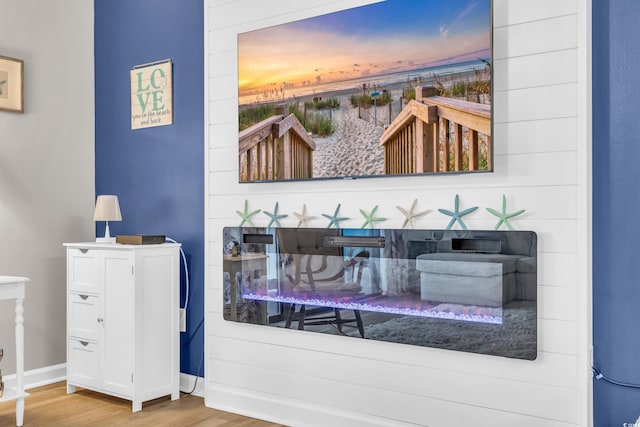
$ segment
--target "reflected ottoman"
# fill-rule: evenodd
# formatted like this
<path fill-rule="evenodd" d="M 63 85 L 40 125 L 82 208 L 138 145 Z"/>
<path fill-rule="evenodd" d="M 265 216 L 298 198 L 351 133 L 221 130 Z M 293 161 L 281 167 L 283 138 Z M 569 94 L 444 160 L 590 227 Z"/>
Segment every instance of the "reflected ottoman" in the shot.
<path fill-rule="evenodd" d="M 524 257 L 517 255 L 513 255 L 478 253 L 456 253 L 449 252 L 425 254 L 416 257 L 416 269 L 421 272 L 420 279 L 421 299 L 433 302 L 498 307 L 514 299 L 516 291 L 516 263 Z"/>

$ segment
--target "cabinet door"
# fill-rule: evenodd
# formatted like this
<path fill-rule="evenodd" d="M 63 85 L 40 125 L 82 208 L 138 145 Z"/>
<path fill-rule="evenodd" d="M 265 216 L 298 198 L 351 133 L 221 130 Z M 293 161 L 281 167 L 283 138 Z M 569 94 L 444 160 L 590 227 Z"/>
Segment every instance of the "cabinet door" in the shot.
<path fill-rule="evenodd" d="M 106 251 L 101 251 L 100 259 L 102 306 L 103 313 L 101 322 L 103 330 L 101 370 L 102 376 L 102 387 L 106 390 L 124 396 L 131 396 L 133 392 L 133 375 L 135 348 L 134 343 L 134 304 L 134 269 L 133 253 L 129 251 Z"/>

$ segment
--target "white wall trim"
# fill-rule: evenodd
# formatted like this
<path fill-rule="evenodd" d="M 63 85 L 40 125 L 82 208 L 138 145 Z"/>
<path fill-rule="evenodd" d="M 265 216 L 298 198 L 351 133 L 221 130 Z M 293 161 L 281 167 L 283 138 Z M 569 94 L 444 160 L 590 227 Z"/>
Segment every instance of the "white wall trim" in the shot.
<path fill-rule="evenodd" d="M 584 214 L 579 216 L 579 231 L 577 237 L 577 247 L 582 248 L 579 252 L 581 267 L 578 271 L 578 282 L 584 284 L 579 288 L 578 297 L 580 317 L 579 321 L 581 325 L 579 341 L 581 348 L 579 352 L 580 356 L 581 380 L 579 386 L 581 391 L 580 424 L 593 427 L 593 382 L 592 378 L 593 336 L 593 281 L 591 265 L 592 256 L 592 211 L 592 182 L 593 178 L 592 167 L 592 54 L 592 30 L 591 26 L 592 18 L 592 0 L 584 0 L 577 3 L 579 18 L 578 25 L 578 33 L 584 37 L 578 37 L 578 79 L 580 83 L 578 89 L 578 141 L 583 141 L 578 147 L 577 165 L 578 181 L 581 185 L 577 197 L 579 207 L 583 209 Z"/>
<path fill-rule="evenodd" d="M 66 381 L 67 367 L 66 363 L 35 369 L 24 372 L 24 381 L 25 389 L 28 390 L 39 387 L 59 382 Z M 189 393 L 195 396 L 204 397 L 204 385 L 205 381 L 203 377 L 198 377 L 188 374 L 180 373 L 180 392 Z M 7 389 L 16 388 L 16 375 L 12 374 L 3 376 L 3 380 Z M 194 383 L 196 386 L 194 391 Z"/>
<path fill-rule="evenodd" d="M 47 385 L 66 380 L 66 363 L 35 369 L 24 372 L 24 384 L 26 390 Z M 5 387 L 9 389 L 16 387 L 16 375 L 14 374 L 4 376 Z"/>
<path fill-rule="evenodd" d="M 205 267 L 204 270 L 204 291 L 205 295 L 204 306 L 204 314 L 208 312 L 209 306 L 206 287 L 211 281 L 209 268 L 208 268 L 210 256 L 207 239 L 211 232 L 210 227 L 210 194 L 209 175 L 211 170 L 210 159 L 210 145 L 209 140 L 210 136 L 209 113 L 209 96 L 204 96 L 204 137 L 203 152 L 205 180 L 204 181 L 204 235 L 205 239 L 204 252 Z M 209 25 L 209 6 L 207 0 L 203 0 L 204 32 L 203 36 L 204 38 L 204 79 L 204 95 L 209 93 L 210 58 Z M 207 332 L 207 323 L 203 324 L 204 338 L 203 343 L 205 353 L 208 346 L 209 340 Z M 196 390 L 198 396 L 204 397 L 205 389 L 201 390 Z M 207 379 L 207 364 L 205 357 L 204 368 L 204 375 Z M 182 376 L 187 374 L 181 374 L 181 391 L 182 389 Z M 204 387 L 205 381 L 200 383 Z"/>
<path fill-rule="evenodd" d="M 212 408 L 285 425 L 294 425 L 298 427 L 315 426 L 321 425 L 326 426 L 373 427 L 387 427 L 391 425 L 395 427 L 416 427 L 417 424 L 403 422 L 398 420 L 373 416 L 358 412 L 346 411 L 341 409 L 312 404 L 279 396 L 276 397 L 258 392 L 250 392 L 209 382 L 207 386 L 208 393 L 205 397 L 205 406 Z M 237 406 L 237 402 L 243 402 L 241 406 Z"/>
<path fill-rule="evenodd" d="M 204 387 L 205 381 L 203 377 L 199 377 L 192 375 L 184 373 L 180 373 L 180 391 L 184 393 L 190 394 L 199 397 L 204 398 L 204 393 L 205 389 Z"/>

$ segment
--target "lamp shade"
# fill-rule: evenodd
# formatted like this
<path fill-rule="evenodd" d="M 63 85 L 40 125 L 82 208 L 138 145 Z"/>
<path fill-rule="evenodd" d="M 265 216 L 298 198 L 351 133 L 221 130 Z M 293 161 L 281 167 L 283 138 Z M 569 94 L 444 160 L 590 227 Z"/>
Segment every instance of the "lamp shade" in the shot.
<path fill-rule="evenodd" d="M 121 221 L 122 219 L 118 200 L 117 196 L 113 195 L 100 195 L 97 197 L 96 204 L 93 219 L 95 221 Z"/>

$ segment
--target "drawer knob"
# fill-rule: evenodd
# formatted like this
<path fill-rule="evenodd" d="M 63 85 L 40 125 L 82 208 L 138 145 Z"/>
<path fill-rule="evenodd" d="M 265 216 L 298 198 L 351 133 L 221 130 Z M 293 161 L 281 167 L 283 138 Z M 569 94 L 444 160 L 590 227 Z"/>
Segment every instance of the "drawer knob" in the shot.
<path fill-rule="evenodd" d="M 88 345 L 88 341 L 79 341 L 82 346 L 86 347 Z"/>
<path fill-rule="evenodd" d="M 88 295 L 79 295 L 82 300 L 86 300 L 88 297 Z"/>
<path fill-rule="evenodd" d="M 97 322 L 100 323 L 104 321 L 104 319 L 102 318 L 97 318 Z"/>

